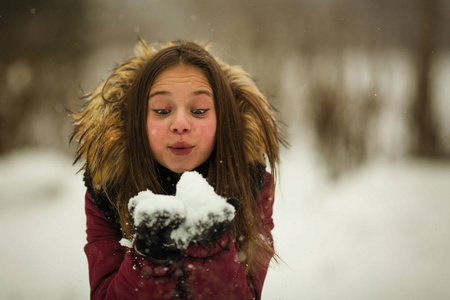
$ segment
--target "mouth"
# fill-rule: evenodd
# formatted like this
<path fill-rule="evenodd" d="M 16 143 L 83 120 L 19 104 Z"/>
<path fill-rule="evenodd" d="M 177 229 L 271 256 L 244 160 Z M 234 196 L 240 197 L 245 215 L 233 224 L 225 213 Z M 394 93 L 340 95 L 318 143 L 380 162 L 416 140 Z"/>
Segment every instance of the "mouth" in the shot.
<path fill-rule="evenodd" d="M 177 143 L 170 145 L 169 148 L 172 153 L 176 155 L 186 155 L 190 153 L 194 147 L 194 146 L 184 142 L 177 142 Z"/>

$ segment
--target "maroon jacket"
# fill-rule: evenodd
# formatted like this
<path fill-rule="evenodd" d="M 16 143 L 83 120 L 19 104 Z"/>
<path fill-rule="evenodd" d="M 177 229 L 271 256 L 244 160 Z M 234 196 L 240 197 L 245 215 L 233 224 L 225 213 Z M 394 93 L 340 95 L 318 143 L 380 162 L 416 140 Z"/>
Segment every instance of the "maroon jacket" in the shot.
<path fill-rule="evenodd" d="M 122 237 L 121 231 L 101 213 L 91 199 L 90 193 L 86 193 L 85 202 L 87 221 L 87 244 L 84 249 L 88 259 L 91 294 L 91 299 L 172 299 L 179 277 L 184 275 L 191 299 L 260 299 L 263 285 L 270 261 L 265 261 L 266 268 L 250 276 L 246 276 L 244 269 L 239 262 L 233 240 L 229 233 L 218 240 L 203 246 L 190 246 L 173 265 L 166 267 L 155 264 L 132 249 L 125 248 L 118 243 Z M 271 196 L 270 180 L 266 181 L 258 199 L 258 204 L 262 209 L 263 235 L 272 243 L 271 231 L 274 226 L 272 218 L 273 200 Z M 266 179 L 271 175 L 266 173 Z"/>

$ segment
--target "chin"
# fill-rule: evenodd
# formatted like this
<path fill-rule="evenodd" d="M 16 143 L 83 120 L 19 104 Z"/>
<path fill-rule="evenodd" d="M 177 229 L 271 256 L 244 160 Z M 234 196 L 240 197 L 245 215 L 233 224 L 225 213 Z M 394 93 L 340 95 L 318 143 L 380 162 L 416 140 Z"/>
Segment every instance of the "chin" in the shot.
<path fill-rule="evenodd" d="M 194 167 L 186 166 L 182 166 L 178 165 L 176 166 L 169 166 L 168 169 L 175 173 L 184 173 L 182 172 L 190 171 L 194 169 Z"/>

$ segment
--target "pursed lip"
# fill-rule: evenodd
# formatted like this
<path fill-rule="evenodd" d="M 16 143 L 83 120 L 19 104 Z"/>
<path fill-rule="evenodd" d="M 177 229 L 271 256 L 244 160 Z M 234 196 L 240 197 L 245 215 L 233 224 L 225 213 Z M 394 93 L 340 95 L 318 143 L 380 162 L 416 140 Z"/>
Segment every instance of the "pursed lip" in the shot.
<path fill-rule="evenodd" d="M 177 155 L 185 155 L 189 154 L 192 150 L 194 146 L 191 145 L 191 144 L 184 142 L 177 142 L 169 146 L 170 151 L 174 154 Z"/>
<path fill-rule="evenodd" d="M 189 148 L 193 148 L 193 146 L 188 143 L 184 142 L 177 142 L 168 147 L 170 148 L 179 149 Z"/>

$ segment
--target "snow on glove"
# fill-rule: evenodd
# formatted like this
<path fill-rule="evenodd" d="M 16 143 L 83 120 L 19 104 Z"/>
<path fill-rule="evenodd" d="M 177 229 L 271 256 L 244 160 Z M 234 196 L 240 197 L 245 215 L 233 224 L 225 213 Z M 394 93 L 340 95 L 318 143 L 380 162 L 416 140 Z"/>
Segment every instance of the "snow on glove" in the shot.
<path fill-rule="evenodd" d="M 131 216 L 133 217 L 135 229 L 135 238 L 134 242 L 136 251 L 142 255 L 158 259 L 165 259 L 172 258 L 177 255 L 179 251 L 174 242 L 170 237 L 171 232 L 180 226 L 185 220 L 185 210 L 184 203 L 176 199 L 174 196 L 160 195 L 155 194 L 149 190 L 138 193 L 138 195 L 130 199 L 128 206 Z"/>
<path fill-rule="evenodd" d="M 186 219 L 176 230 L 172 231 L 170 236 L 173 240 L 179 249 L 185 249 L 190 245 L 202 245 L 221 238 L 227 232 L 231 229 L 236 212 L 240 205 L 238 200 L 234 198 L 226 199 L 216 194 L 212 186 L 197 172 L 185 172 L 181 177 L 176 188 L 176 198 L 185 203 Z"/>

